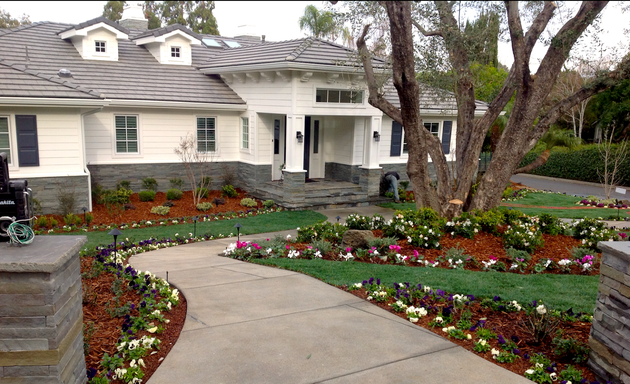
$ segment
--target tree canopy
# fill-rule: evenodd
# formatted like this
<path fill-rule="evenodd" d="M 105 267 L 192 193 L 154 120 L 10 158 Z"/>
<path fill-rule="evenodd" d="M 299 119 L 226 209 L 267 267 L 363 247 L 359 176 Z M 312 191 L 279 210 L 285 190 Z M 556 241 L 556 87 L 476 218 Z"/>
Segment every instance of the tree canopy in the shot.
<path fill-rule="evenodd" d="M 14 28 L 23 25 L 31 24 L 31 22 L 28 15 L 24 14 L 19 18 L 13 18 L 7 11 L 0 8 L 0 28 L 6 29 L 9 28 Z"/>
<path fill-rule="evenodd" d="M 143 5 L 143 9 L 148 22 L 148 28 L 153 29 L 177 23 L 184 25 L 191 29 L 193 32 L 207 34 L 220 35 L 216 19 L 213 14 L 215 7 L 215 1 L 145 1 Z M 103 16 L 113 21 L 117 21 L 121 19 L 125 1 L 108 1 L 104 7 Z"/>
<path fill-rule="evenodd" d="M 587 98 L 602 92 L 630 76 L 630 58 L 626 57 L 613 67 L 600 70 L 576 91 L 548 106 L 544 105 L 567 60 L 571 57 L 578 41 L 607 5 L 607 1 L 584 1 L 567 17 L 558 17 L 558 5 L 553 1 L 537 2 L 473 3 L 440 1 L 416 3 L 392 1 L 377 4 L 350 3 L 350 21 L 363 26 L 357 44 L 366 74 L 370 104 L 379 109 L 404 127 L 409 153 L 407 171 L 412 183 L 418 206 L 428 206 L 449 217 L 460 214 L 462 210 L 479 209 L 486 210 L 499 205 L 503 190 L 522 159 L 564 112 Z M 510 40 L 514 62 L 497 91 L 488 92 L 488 108 L 483 114 L 476 113 L 476 98 L 475 63 L 481 60 L 491 65 L 492 44 L 483 44 L 483 55 L 478 54 L 481 47 L 473 37 L 475 28 L 462 28 L 459 16 L 463 6 L 472 6 L 477 16 L 496 12 Z M 445 157 L 440 140 L 425 128 L 420 113 L 419 86 L 416 75 L 419 70 L 425 78 L 432 78 L 426 74 L 448 72 L 452 75 L 451 88 L 444 87 L 454 95 L 457 107 L 455 159 Z M 371 37 L 371 21 L 378 25 L 380 20 L 387 20 L 391 50 L 391 79 L 400 99 L 400 110 L 388 102 L 380 90 L 379 75 L 371 66 L 371 54 L 365 41 Z M 475 178 L 484 138 L 510 101 L 513 107 L 502 132 L 497 137 L 496 148 L 487 170 L 479 182 Z M 547 49 L 536 71 L 530 67 L 534 45 L 539 42 L 547 43 Z M 429 177 L 429 156 L 437 176 L 437 187 Z M 490 20 L 478 24 L 488 30 Z"/>
<path fill-rule="evenodd" d="M 335 22 L 333 13 L 329 11 L 321 11 L 313 5 L 308 5 L 305 7 L 304 14 L 299 19 L 299 25 L 301 30 L 306 30 L 313 36 L 318 38 L 331 37 L 335 34 L 338 28 Z"/>

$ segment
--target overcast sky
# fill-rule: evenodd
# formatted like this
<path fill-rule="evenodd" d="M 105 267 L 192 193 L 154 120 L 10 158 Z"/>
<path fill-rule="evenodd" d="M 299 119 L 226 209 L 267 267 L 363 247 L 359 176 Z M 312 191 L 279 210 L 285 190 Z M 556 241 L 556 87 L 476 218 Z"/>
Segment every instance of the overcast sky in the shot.
<path fill-rule="evenodd" d="M 298 20 L 307 4 L 314 4 L 319 8 L 323 8 L 324 2 L 318 1 L 287 1 L 283 2 L 263 1 L 256 2 L 242 1 L 237 2 L 225 1 L 216 1 L 214 14 L 217 20 L 220 33 L 224 36 L 232 36 L 240 34 L 238 26 L 245 25 L 253 26 L 257 35 L 265 35 L 268 41 L 278 41 L 294 39 L 304 37 L 306 33 L 299 31 Z M 7 10 L 14 18 L 25 14 L 29 15 L 31 21 L 51 21 L 75 24 L 100 16 L 102 12 L 105 1 L 78 1 L 74 2 L 60 1 L 51 2 L 47 1 L 0 1 L 0 8 Z M 598 35 L 609 47 L 616 46 L 621 42 L 626 44 L 625 52 L 627 52 L 628 38 L 624 36 L 623 29 L 630 25 L 630 14 L 621 13 L 619 4 L 612 2 L 603 13 L 602 25 L 607 31 Z M 513 60 L 509 43 L 501 43 L 499 47 L 499 61 L 510 67 Z M 545 52 L 545 48 L 541 44 L 537 44 L 532 62 L 532 69 L 537 68 L 537 63 Z"/>

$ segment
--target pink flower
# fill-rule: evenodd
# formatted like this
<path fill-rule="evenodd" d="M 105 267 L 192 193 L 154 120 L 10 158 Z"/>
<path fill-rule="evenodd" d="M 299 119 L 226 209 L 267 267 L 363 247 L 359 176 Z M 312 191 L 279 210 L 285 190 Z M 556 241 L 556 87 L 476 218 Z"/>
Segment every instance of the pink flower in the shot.
<path fill-rule="evenodd" d="M 416 250 L 415 251 L 414 249 L 413 254 L 416 258 L 419 256 L 419 252 Z"/>
<path fill-rule="evenodd" d="M 349 253 L 353 250 L 352 249 L 351 247 L 347 247 L 346 250 L 347 253 Z"/>
<path fill-rule="evenodd" d="M 619 236 L 623 239 L 625 239 L 628 235 L 625 233 L 619 233 Z"/>
<path fill-rule="evenodd" d="M 286 249 L 289 250 L 290 249 L 290 245 L 286 245 Z"/>
<path fill-rule="evenodd" d="M 266 241 L 270 241 L 269 237 L 268 239 L 267 237 Z"/>
<path fill-rule="evenodd" d="M 492 255 L 490 255 L 489 258 L 491 260 L 497 261 L 498 259 L 498 258 Z"/>

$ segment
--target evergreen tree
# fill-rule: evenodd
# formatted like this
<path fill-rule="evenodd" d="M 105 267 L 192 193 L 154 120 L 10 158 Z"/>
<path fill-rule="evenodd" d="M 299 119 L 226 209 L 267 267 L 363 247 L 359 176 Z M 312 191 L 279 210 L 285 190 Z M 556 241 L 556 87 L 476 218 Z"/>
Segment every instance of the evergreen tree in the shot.
<path fill-rule="evenodd" d="M 30 20 L 28 15 L 23 14 L 21 18 L 19 19 L 11 17 L 10 13 L 0 8 L 0 28 L 5 29 L 10 28 L 14 28 L 23 25 L 31 24 Z"/>
<path fill-rule="evenodd" d="M 102 16 L 110 20 L 115 22 L 121 19 L 125 3 L 125 1 L 110 1 L 105 4 L 103 8 L 103 12 Z"/>
<path fill-rule="evenodd" d="M 215 35 L 219 35 L 218 25 L 212 11 L 215 9 L 215 5 L 214 1 L 187 1 L 189 7 L 188 11 L 187 24 L 192 31 L 199 33 Z"/>

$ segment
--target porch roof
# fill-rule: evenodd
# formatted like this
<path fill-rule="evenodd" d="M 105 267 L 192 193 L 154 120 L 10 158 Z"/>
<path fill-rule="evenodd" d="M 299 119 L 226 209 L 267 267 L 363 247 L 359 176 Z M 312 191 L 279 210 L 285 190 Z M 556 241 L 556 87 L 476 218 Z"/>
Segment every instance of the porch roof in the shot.
<path fill-rule="evenodd" d="M 420 84 L 420 109 L 426 111 L 434 111 L 438 113 L 457 111 L 457 105 L 454 93 L 452 92 L 431 87 L 425 84 Z M 400 110 L 400 99 L 391 79 L 384 85 L 385 99 Z M 475 103 L 477 112 L 485 112 L 488 107 L 487 103 L 476 99 Z"/>

